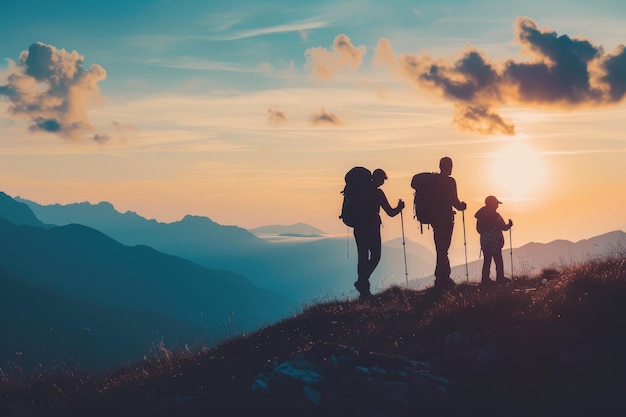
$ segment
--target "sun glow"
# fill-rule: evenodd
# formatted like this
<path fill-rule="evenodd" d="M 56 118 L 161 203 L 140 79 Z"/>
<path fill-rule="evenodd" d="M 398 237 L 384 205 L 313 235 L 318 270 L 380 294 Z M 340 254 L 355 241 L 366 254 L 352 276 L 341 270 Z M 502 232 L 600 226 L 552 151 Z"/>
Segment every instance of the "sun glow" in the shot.
<path fill-rule="evenodd" d="M 492 169 L 492 179 L 497 191 L 499 198 L 516 201 L 526 201 L 538 198 L 545 179 L 545 172 L 540 154 L 522 139 L 516 139 L 508 144 L 495 154 Z"/>

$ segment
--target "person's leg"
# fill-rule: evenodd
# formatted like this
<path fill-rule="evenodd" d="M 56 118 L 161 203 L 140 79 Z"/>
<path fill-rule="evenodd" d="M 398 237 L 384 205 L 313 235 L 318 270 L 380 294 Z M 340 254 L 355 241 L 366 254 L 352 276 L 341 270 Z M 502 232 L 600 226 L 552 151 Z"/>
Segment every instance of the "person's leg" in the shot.
<path fill-rule="evenodd" d="M 435 274 L 436 278 L 448 278 L 450 274 L 450 265 L 448 256 L 448 252 L 451 242 L 453 227 L 453 223 L 440 223 L 442 224 L 433 225 L 434 237 L 437 259 Z"/>
<path fill-rule="evenodd" d="M 355 287 L 363 297 L 370 294 L 369 288 L 370 264 L 371 238 L 369 235 L 368 229 L 364 227 L 354 228 L 354 233 L 357 250 L 357 256 L 358 260 L 357 271 L 358 276 L 357 280 L 354 284 Z"/>
<path fill-rule="evenodd" d="M 372 230 L 370 249 L 370 254 L 368 274 L 368 283 L 369 279 L 379 263 L 381 258 L 381 253 L 382 249 L 380 227 L 378 227 L 374 230 Z"/>
<path fill-rule="evenodd" d="M 369 256 L 369 250 L 366 244 L 365 237 L 365 233 L 361 227 L 356 227 L 353 229 L 357 251 L 357 268 L 358 280 L 360 280 L 366 273 Z"/>
<path fill-rule="evenodd" d="M 484 260 L 482 270 L 482 281 L 485 281 L 490 280 L 490 270 L 492 255 L 483 252 Z"/>
<path fill-rule="evenodd" d="M 486 284 L 492 283 L 494 281 L 491 281 L 490 276 L 490 272 L 491 262 L 493 258 L 493 253 L 485 252 L 483 250 L 484 261 L 482 269 L 482 276 L 481 283 Z"/>
<path fill-rule="evenodd" d="M 433 224 L 433 229 L 436 253 L 435 284 L 440 283 L 449 283 L 451 270 L 449 261 L 448 252 L 451 242 L 454 223 L 452 222 L 445 223 Z"/>
<path fill-rule="evenodd" d="M 507 282 L 510 280 L 504 276 L 504 274 L 503 259 L 501 250 L 498 250 L 494 255 L 494 261 L 496 268 L 496 281 L 499 282 Z"/>

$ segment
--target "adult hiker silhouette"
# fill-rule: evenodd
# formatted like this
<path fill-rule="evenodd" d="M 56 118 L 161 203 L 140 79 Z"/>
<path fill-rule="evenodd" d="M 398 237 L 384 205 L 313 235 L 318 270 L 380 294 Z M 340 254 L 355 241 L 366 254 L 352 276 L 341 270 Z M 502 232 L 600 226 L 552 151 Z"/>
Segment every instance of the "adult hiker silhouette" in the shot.
<path fill-rule="evenodd" d="M 504 276 L 502 249 L 504 245 L 504 237 L 502 232 L 508 230 L 513 226 L 513 222 L 509 219 L 508 223 L 505 223 L 502 216 L 496 211 L 501 203 L 495 196 L 488 196 L 485 200 L 485 206 L 478 210 L 475 214 L 477 221 L 476 229 L 480 235 L 480 243 L 484 258 L 482 272 L 481 285 L 487 285 L 495 283 L 490 278 L 491 261 L 493 260 L 496 268 L 496 283 L 500 284 L 510 282 L 510 280 Z"/>
<path fill-rule="evenodd" d="M 459 200 L 457 193 L 457 185 L 455 180 L 451 175 L 453 166 L 452 159 L 448 157 L 443 157 L 440 161 L 439 166 L 440 170 L 439 179 L 439 199 L 437 200 L 434 218 L 431 224 L 433 229 L 433 234 L 436 251 L 435 288 L 446 289 L 455 288 L 455 283 L 450 277 L 451 268 L 448 253 L 451 243 L 454 226 L 454 217 L 455 213 L 453 207 L 463 212 L 467 207 L 466 203 Z"/>
<path fill-rule="evenodd" d="M 380 215 L 380 208 L 382 208 L 388 216 L 393 217 L 400 213 L 405 206 L 404 202 L 400 200 L 395 208 L 391 207 L 384 192 L 380 189 L 387 177 L 386 173 L 381 169 L 375 169 L 372 174 L 371 198 L 363 203 L 368 205 L 367 210 L 362 220 L 357 223 L 354 228 L 354 235 L 357 248 L 358 260 L 358 264 L 357 268 L 358 276 L 357 281 L 353 284 L 362 298 L 367 298 L 371 296 L 369 278 L 379 263 L 381 256 L 381 236 L 380 227 L 382 223 Z"/>

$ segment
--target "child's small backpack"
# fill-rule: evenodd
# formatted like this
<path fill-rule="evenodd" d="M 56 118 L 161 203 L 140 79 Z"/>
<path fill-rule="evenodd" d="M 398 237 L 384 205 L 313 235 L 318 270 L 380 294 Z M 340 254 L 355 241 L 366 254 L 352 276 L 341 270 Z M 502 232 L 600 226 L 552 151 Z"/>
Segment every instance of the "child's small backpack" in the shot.
<path fill-rule="evenodd" d="M 484 217 L 480 216 L 482 217 L 478 217 L 476 223 L 476 231 L 480 234 L 482 234 L 488 230 L 487 224 L 486 226 L 485 223 Z"/>
<path fill-rule="evenodd" d="M 348 227 L 354 227 L 366 218 L 371 202 L 373 186 L 372 181 L 372 175 L 371 171 L 363 167 L 354 167 L 347 172 L 345 176 L 345 186 L 342 192 L 343 196 L 343 200 L 341 214 L 339 217 Z"/>
<path fill-rule="evenodd" d="M 496 213 L 491 214 L 485 211 L 485 208 L 483 208 L 477 212 L 475 216 L 477 220 L 476 223 L 476 231 L 481 235 L 491 230 L 496 226 L 498 217 Z"/>

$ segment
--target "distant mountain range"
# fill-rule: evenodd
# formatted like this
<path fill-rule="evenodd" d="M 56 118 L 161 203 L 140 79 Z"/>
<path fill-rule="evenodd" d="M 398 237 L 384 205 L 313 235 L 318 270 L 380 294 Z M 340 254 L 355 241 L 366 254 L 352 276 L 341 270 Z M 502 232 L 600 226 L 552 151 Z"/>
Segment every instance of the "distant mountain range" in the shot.
<path fill-rule="evenodd" d="M 27 200 L 15 199 L 28 205 L 43 223 L 54 224 L 81 223 L 99 230 L 125 244 L 145 244 L 161 251 L 179 256 L 209 267 L 233 270 L 245 276 L 258 286 L 279 292 L 299 302 L 308 302 L 312 298 L 357 295 L 351 286 L 356 276 L 356 251 L 353 236 L 297 239 L 325 232 L 306 224 L 264 226 L 247 231 L 235 226 L 222 226 L 205 217 L 186 216 L 182 221 L 167 224 L 146 219 L 132 212 L 118 213 L 111 204 L 103 202 L 95 205 L 88 203 L 43 206 Z M 561 240 L 544 244 L 530 243 L 514 250 L 513 258 L 514 274 L 534 273 L 558 260 L 561 264 L 584 259 L 618 243 L 622 232 L 614 233 L 575 243 Z M 382 259 L 372 278 L 373 287 L 381 289 L 393 284 L 403 285 L 406 281 L 401 238 L 384 243 Z M 408 278 L 412 287 L 421 288 L 432 285 L 435 255 L 431 250 L 420 244 L 406 240 Z M 467 272 L 464 264 L 453 267 L 452 276 L 456 281 L 479 280 L 482 264 L 481 260 L 468 263 Z M 504 249 L 505 270 L 510 271 L 510 253 Z M 274 241 L 260 238 L 256 235 L 265 237 L 271 235 L 285 237 Z"/>
<path fill-rule="evenodd" d="M 617 251 L 626 252 L 626 232 L 618 230 L 575 242 L 564 240 L 557 240 L 547 243 L 538 243 L 532 242 L 513 250 L 514 259 L 523 264 L 526 263 L 530 268 L 537 269 L 574 264 L 578 264 L 606 254 L 611 254 Z"/>
<path fill-rule="evenodd" d="M 545 269 L 579 264 L 609 254 L 626 253 L 626 232 L 619 230 L 575 242 L 564 240 L 557 240 L 546 243 L 536 243 L 532 242 L 512 250 L 513 270 L 513 276 L 529 276 L 540 272 Z M 480 280 L 483 259 L 468 263 L 469 281 L 476 281 Z M 452 268 L 452 277 L 458 282 L 465 281 L 466 277 L 465 265 L 459 265 Z M 511 249 L 503 249 L 503 256 L 505 274 L 508 278 L 511 274 Z M 421 280 L 421 286 L 427 286 L 431 284 L 433 278 L 429 277 Z M 495 267 L 492 263 L 491 270 L 491 277 L 495 279 Z"/>
<path fill-rule="evenodd" d="M 297 223 L 290 225 L 271 225 L 250 229 L 249 231 L 257 236 L 269 235 L 273 235 L 316 236 L 321 236 L 326 234 L 326 233 L 314 227 L 304 223 Z"/>
<path fill-rule="evenodd" d="M 146 246 L 128 247 L 89 227 L 73 224 L 46 229 L 30 226 L 16 226 L 0 218 L 0 264 L 3 270 L 26 281 L 53 288 L 76 297 L 109 306 L 158 312 L 199 324 L 226 323 L 234 313 L 242 326 L 249 327 L 253 322 L 279 318 L 286 312 L 288 303 L 285 299 L 256 287 L 243 277 L 228 271 L 210 269 L 181 258 L 165 254 Z"/>
<path fill-rule="evenodd" d="M 127 246 L 94 229 L 78 224 L 59 226 L 43 226 L 26 205 L 12 201 L 5 195 L 0 195 L 0 273 L 3 283 L 3 296 L 10 297 L 2 306 L 3 327 L 11 337 L 0 337 L 0 357 L 9 358 L 17 352 L 55 352 L 54 345 L 40 345 L 44 332 L 38 325 L 56 317 L 49 326 L 58 329 L 65 324 L 75 335 L 78 328 L 72 325 L 82 319 L 80 326 L 91 329 L 91 338 L 107 333 L 111 340 L 101 346 L 131 345 L 117 356 L 114 349 L 95 363 L 99 364 L 117 358 L 132 359 L 141 349 L 145 351 L 163 337 L 165 343 L 181 344 L 193 336 L 205 343 L 213 343 L 226 337 L 281 319 L 298 307 L 296 303 L 270 291 L 259 288 L 242 276 L 230 271 L 211 269 L 182 258 L 162 253 L 144 245 Z M 143 323 L 132 338 L 128 334 L 138 323 Z M 50 293 L 50 300 L 42 302 L 46 293 Z M 6 293 L 6 287 L 15 288 L 13 293 Z M 55 355 L 38 359 L 43 362 Z"/>
<path fill-rule="evenodd" d="M 26 204 L 40 221 L 49 224 L 61 226 L 74 223 L 84 225 L 98 230 L 127 245 L 134 245 L 145 244 L 168 253 L 175 254 L 183 248 L 186 252 L 205 251 L 214 253 L 216 258 L 229 255 L 234 251 L 242 249 L 248 249 L 255 250 L 266 243 L 246 230 L 236 226 L 225 226 L 217 224 L 207 217 L 194 216 L 188 215 L 179 221 L 170 223 L 163 223 L 141 217 L 136 213 L 128 211 L 124 213 L 117 212 L 113 205 L 107 202 L 102 202 L 95 204 L 84 202 L 65 205 L 42 205 L 16 197 L 15 201 Z"/>
<path fill-rule="evenodd" d="M 28 225 L 42 227 L 47 226 L 39 220 L 27 204 L 18 201 L 12 198 L 5 193 L 0 191 L 0 217 L 2 217 L 11 223 L 17 225 Z"/>
<path fill-rule="evenodd" d="M 80 203 L 65 205 L 42 205 L 23 199 L 15 199 L 28 205 L 42 222 L 60 225 L 79 223 L 96 229 L 126 245 L 147 245 L 160 251 L 185 258 L 207 267 L 231 270 L 243 275 L 260 287 L 278 292 L 298 302 L 310 302 L 313 298 L 356 295 L 353 284 L 356 278 L 356 250 L 353 237 L 314 239 L 287 239 L 278 244 L 260 238 L 246 230 L 235 226 L 222 226 L 205 217 L 187 216 L 178 222 L 164 223 L 146 219 L 132 212 L 118 213 L 110 203 L 102 202 L 98 204 Z M 372 281 L 375 287 L 384 287 L 405 282 L 402 246 L 384 244 L 383 257 Z M 416 254 L 407 249 L 407 261 L 410 271 L 424 271 L 434 268 L 434 256 L 423 247 Z M 277 233 L 303 233 L 324 233 L 318 229 L 306 224 L 296 224 L 288 226 L 275 225 L 253 229 L 258 234 Z"/>

